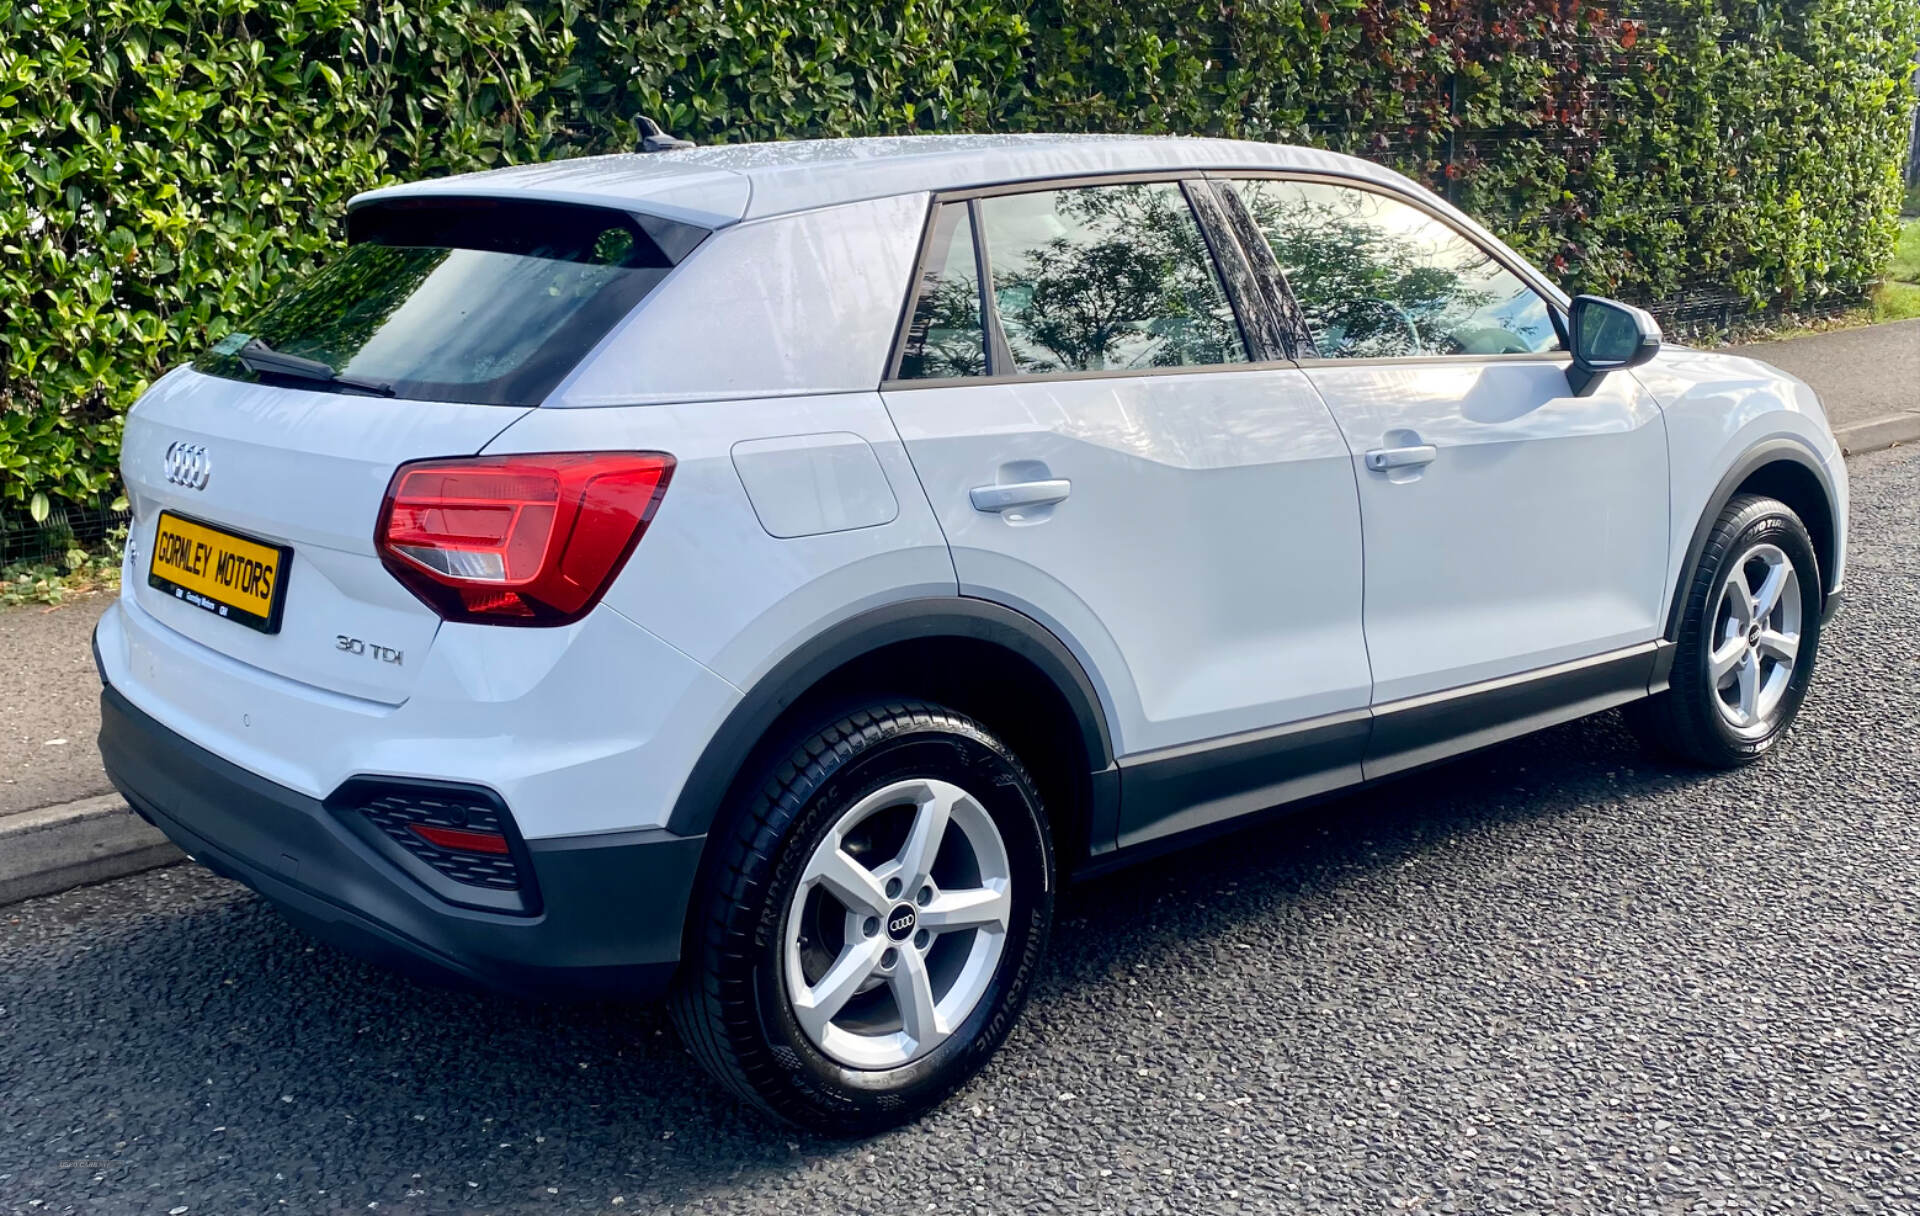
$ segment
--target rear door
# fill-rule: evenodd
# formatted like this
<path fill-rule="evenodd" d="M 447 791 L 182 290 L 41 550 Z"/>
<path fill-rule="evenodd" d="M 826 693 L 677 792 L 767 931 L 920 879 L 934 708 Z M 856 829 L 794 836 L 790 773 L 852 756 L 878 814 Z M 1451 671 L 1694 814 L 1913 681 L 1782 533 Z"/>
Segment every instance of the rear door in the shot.
<path fill-rule="evenodd" d="M 157 382 L 129 414 L 121 466 L 133 513 L 128 593 L 149 615 L 222 656 L 320 688 L 388 705 L 407 699 L 440 620 L 387 572 L 376 553 L 374 533 L 386 490 L 396 468 L 408 460 L 474 454 L 534 406 L 698 241 L 672 224 L 595 208 L 498 200 L 426 198 L 360 209 L 350 218 L 351 246 L 201 358 Z"/>
<path fill-rule="evenodd" d="M 1118 751 L 1135 757 L 1308 719 L 1346 714 L 1327 748 L 1293 771 L 1313 787 L 1356 776 L 1370 682 L 1361 626 L 1360 516 L 1347 445 L 1303 373 L 1281 361 L 1254 363 L 1228 290 L 1186 192 L 1205 184 L 1159 181 L 1012 190 L 941 205 L 933 218 L 902 352 L 883 396 L 950 542 L 961 591 L 1001 602 L 1035 617 L 1074 647 L 1109 704 Z M 1121 843 L 1274 803 L 1308 788 L 1158 790 L 1125 786 Z"/>
<path fill-rule="evenodd" d="M 1665 422 L 1656 404 L 1631 376 L 1610 376 L 1584 397 L 1570 392 L 1562 338 L 1551 303 L 1500 257 L 1433 213 L 1388 194 L 1335 182 L 1253 179 L 1233 183 L 1284 270 L 1314 345 L 1304 373 L 1326 400 L 1352 448 L 1365 528 L 1365 623 L 1378 707 L 1646 644 L 1658 635 L 1668 526 Z M 1425 738 L 1402 740 L 1383 714 L 1368 767 L 1370 777 L 1425 759 Z M 1442 730 L 1465 730 L 1469 715 L 1436 713 L 1421 715 Z M 1593 678 L 1582 674 L 1568 687 L 1591 690 Z"/>

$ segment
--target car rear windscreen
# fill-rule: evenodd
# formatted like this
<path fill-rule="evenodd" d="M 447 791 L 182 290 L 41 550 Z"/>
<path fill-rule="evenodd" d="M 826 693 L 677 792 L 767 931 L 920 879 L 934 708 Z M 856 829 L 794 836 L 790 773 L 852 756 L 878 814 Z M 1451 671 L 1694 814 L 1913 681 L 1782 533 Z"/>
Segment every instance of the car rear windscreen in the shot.
<path fill-rule="evenodd" d="M 195 368 L 221 377 L 352 391 L 357 384 L 385 385 L 400 399 L 537 406 L 612 327 L 632 310 L 707 233 L 699 228 L 609 208 L 477 198 L 431 198 L 367 205 L 349 214 L 349 246 L 317 273 L 280 294 L 265 311 L 202 355 Z M 276 353 L 327 364 L 343 383 L 287 378 L 267 366 L 255 372 L 242 357 L 249 342 L 264 343 Z"/>

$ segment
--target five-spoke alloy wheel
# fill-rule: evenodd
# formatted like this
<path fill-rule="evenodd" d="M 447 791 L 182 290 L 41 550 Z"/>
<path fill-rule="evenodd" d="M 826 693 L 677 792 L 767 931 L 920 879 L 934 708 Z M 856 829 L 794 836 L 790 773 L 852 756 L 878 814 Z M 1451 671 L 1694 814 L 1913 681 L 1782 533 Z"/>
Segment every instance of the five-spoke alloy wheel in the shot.
<path fill-rule="evenodd" d="M 1711 767 L 1731 767 L 1759 758 L 1782 736 L 1805 695 L 1818 646 L 1823 601 L 1818 560 L 1804 524 L 1786 505 L 1769 497 L 1735 495 L 1717 520 L 1688 583 L 1679 589 L 1681 614 L 1668 691 L 1626 708 L 1628 720 L 1645 741 L 1663 751 Z"/>
<path fill-rule="evenodd" d="M 1759 542 L 1729 560 L 1714 615 L 1708 663 L 1718 709 L 1728 725 L 1744 736 L 1767 730 L 1790 685 L 1800 644 L 1803 608 L 1798 576 L 1788 555 L 1776 544 Z"/>
<path fill-rule="evenodd" d="M 676 1021 L 695 1056 L 745 1098 L 808 1128 L 853 1135 L 892 1123 L 940 1101 L 983 1064 L 1012 1026 L 1050 926 L 1053 883 L 1051 841 L 1036 787 L 1013 753 L 977 723 L 940 707 L 907 702 L 861 710 L 822 728 L 776 764 L 715 845 L 714 877 L 689 939 L 695 954 L 673 1002 Z"/>
<path fill-rule="evenodd" d="M 785 932 L 785 981 L 794 1012 L 807 1036 L 825 1054 L 850 1068 L 895 1068 L 932 1052 L 978 1006 L 999 963 L 1013 906 L 1007 851 L 991 815 L 961 787 L 938 779 L 910 779 L 885 785 L 852 805 L 816 846 L 790 903 Z M 896 853 L 876 846 L 891 831 L 905 833 Z"/>

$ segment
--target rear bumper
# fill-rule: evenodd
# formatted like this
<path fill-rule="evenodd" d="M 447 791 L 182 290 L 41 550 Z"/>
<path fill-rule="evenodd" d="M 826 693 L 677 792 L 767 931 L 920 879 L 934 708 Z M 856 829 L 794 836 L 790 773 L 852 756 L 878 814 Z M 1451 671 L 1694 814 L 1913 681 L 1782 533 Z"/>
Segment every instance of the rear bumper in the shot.
<path fill-rule="evenodd" d="M 100 748 L 109 777 L 136 810 L 208 868 L 253 887 L 312 935 L 387 965 L 521 993 L 649 997 L 661 993 L 673 973 L 704 838 L 679 836 L 657 829 L 542 839 L 526 845 L 540 900 L 536 916 L 509 915 L 458 907 L 438 897 L 355 834 L 326 803 L 280 786 L 221 758 L 165 727 L 108 685 L 102 689 Z"/>

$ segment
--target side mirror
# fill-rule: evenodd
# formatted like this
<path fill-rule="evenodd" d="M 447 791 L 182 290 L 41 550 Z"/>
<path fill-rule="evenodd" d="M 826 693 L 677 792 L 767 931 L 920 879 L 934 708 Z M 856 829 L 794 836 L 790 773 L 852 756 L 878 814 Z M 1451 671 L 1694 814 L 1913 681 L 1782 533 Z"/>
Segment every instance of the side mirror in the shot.
<path fill-rule="evenodd" d="M 1588 396 L 1607 373 L 1633 368 L 1649 362 L 1660 350 L 1664 339 L 1659 325 L 1647 311 L 1603 297 L 1584 295 L 1573 299 L 1571 310 L 1572 365 L 1566 374 L 1574 396 Z"/>

